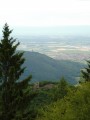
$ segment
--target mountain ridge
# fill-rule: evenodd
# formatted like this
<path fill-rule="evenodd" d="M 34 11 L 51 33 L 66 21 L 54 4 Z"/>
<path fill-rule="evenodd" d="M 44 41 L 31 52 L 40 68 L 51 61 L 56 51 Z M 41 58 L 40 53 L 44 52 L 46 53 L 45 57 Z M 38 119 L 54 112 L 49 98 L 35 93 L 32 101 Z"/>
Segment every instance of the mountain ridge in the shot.
<path fill-rule="evenodd" d="M 33 52 L 25 51 L 24 56 L 26 60 L 24 64 L 24 66 L 26 66 L 27 67 L 23 75 L 21 76 L 23 77 L 28 76 L 26 75 L 32 74 L 32 82 L 45 81 L 56 81 L 60 80 L 61 77 L 65 77 L 65 78 L 68 82 L 72 84 L 76 84 L 77 83 L 76 78 L 80 76 L 80 69 L 83 69 L 85 65 L 81 63 L 77 62 L 75 62 L 67 60 L 56 60 L 50 57 L 48 57 L 48 56 L 37 52 Z"/>

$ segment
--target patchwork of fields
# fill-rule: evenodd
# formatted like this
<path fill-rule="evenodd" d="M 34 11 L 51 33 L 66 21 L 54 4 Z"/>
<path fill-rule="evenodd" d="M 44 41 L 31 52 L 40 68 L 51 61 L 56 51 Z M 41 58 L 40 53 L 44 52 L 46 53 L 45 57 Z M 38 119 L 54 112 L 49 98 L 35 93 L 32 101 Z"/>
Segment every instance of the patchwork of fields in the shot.
<path fill-rule="evenodd" d="M 19 38 L 19 39 L 21 43 L 18 49 L 20 50 L 31 51 L 42 53 L 47 55 L 53 58 L 60 60 L 71 60 L 80 61 L 78 60 L 82 61 L 88 59 L 89 59 L 90 55 L 90 37 L 78 36 L 31 36 L 27 37 L 23 36 L 25 37 Z"/>

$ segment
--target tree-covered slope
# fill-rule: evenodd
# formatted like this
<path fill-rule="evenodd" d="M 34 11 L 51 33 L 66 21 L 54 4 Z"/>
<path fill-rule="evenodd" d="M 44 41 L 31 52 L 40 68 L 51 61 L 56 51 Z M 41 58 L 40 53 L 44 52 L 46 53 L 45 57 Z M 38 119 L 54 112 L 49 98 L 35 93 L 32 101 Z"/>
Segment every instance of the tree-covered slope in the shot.
<path fill-rule="evenodd" d="M 24 65 L 27 67 L 25 72 L 24 75 L 25 76 L 26 76 L 31 73 L 33 78 L 32 77 L 32 82 L 39 81 L 47 81 L 45 80 L 57 81 L 63 76 L 71 83 L 76 83 L 76 77 L 80 76 L 80 68 L 81 70 L 84 66 L 85 65 L 77 62 L 76 62 L 65 60 L 64 61 L 62 60 L 59 61 L 49 57 L 43 54 L 38 53 L 36 52 L 32 52 L 26 51 L 24 55 L 26 59 L 26 61 Z"/>
<path fill-rule="evenodd" d="M 72 89 L 69 87 L 68 86 L 68 91 L 67 95 L 62 98 L 63 99 L 58 99 L 57 101 L 52 103 L 41 109 L 40 109 L 36 120 L 90 120 L 90 82 L 86 82 L 88 83 L 79 84 L 81 85 L 77 87 Z"/>

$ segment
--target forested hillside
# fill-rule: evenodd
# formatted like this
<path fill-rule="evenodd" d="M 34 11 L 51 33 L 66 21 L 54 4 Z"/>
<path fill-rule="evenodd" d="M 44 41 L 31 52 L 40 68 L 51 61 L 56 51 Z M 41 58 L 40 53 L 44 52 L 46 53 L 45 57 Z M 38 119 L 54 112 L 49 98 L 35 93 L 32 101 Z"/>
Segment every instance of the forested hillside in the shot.
<path fill-rule="evenodd" d="M 37 52 L 32 52 L 26 51 L 24 55 L 24 56 L 26 59 L 25 64 L 23 64 L 27 67 L 23 77 L 26 76 L 31 73 L 33 77 L 32 78 L 32 82 L 45 81 L 58 81 L 60 78 L 64 76 L 68 82 L 72 84 L 76 84 L 77 82 L 77 77 L 81 76 L 80 75 L 80 71 L 85 65 L 83 63 L 71 61 L 65 60 L 56 60 L 47 56 L 43 54 L 41 54 Z"/>
<path fill-rule="evenodd" d="M 49 105 L 47 105 L 44 107 L 40 109 L 39 110 L 39 116 L 38 114 L 36 120 L 89 120 L 90 118 L 90 83 L 86 83 L 82 84 L 79 86 L 75 88 L 74 87 L 72 88 L 69 87 L 67 88 L 68 90 L 67 96 L 66 94 L 62 99 L 58 99 L 58 100 L 54 102 Z"/>

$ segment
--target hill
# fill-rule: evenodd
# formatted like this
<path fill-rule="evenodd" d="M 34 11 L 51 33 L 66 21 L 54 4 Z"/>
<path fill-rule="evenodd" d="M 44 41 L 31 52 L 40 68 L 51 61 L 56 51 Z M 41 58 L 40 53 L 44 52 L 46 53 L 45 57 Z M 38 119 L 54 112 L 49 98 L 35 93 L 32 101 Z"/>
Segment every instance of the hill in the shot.
<path fill-rule="evenodd" d="M 26 66 L 27 67 L 25 72 L 23 76 L 21 77 L 24 77 L 28 75 L 28 74 L 32 74 L 33 78 L 32 77 L 32 82 L 43 81 L 56 81 L 60 80 L 61 77 L 64 76 L 68 82 L 73 84 L 77 83 L 76 78 L 80 76 L 80 69 L 84 68 L 85 65 L 81 63 L 77 62 L 70 61 L 66 60 L 56 60 L 45 55 L 37 52 L 32 52 L 26 51 L 24 55 L 24 56 L 26 59 L 24 66 Z"/>

